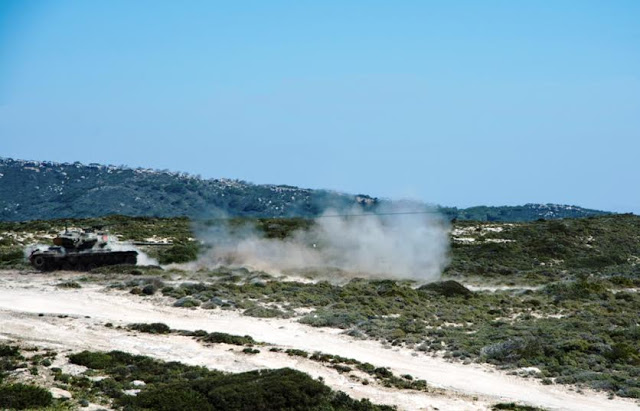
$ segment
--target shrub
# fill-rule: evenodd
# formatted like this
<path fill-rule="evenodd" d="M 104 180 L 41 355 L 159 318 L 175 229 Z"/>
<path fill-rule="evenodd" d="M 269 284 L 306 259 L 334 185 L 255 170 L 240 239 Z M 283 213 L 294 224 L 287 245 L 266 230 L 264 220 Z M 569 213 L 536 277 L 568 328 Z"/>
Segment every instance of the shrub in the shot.
<path fill-rule="evenodd" d="M 427 284 L 420 287 L 419 286 L 419 290 L 427 291 L 447 297 L 452 297 L 461 296 L 467 298 L 471 297 L 474 293 L 461 284 L 456 281 L 448 280 L 449 281 L 436 282 Z"/>
<path fill-rule="evenodd" d="M 23 250 L 20 248 L 11 248 L 7 249 L 5 248 L 0 251 L 0 266 L 14 266 L 23 263 L 25 258 Z"/>
<path fill-rule="evenodd" d="M 0 344 L 0 357 L 18 357 L 20 356 L 20 352 L 19 347 Z"/>
<path fill-rule="evenodd" d="M 377 406 L 365 400 L 357 401 L 340 392 L 336 393 L 322 383 L 299 371 L 286 369 L 254 371 L 211 378 L 209 377 L 193 381 L 172 383 L 144 390 L 135 397 L 123 397 L 120 402 L 134 410 L 143 409 L 173 410 L 178 409 L 221 410 L 307 410 L 311 409 L 372 410 L 391 410 L 391 407 Z"/>
<path fill-rule="evenodd" d="M 144 287 L 143 287 L 141 291 L 143 295 L 153 295 L 157 291 L 157 287 L 156 286 L 152 284 L 149 284 Z"/>
<path fill-rule="evenodd" d="M 309 357 L 308 356 L 308 354 L 306 351 L 298 349 L 288 349 L 284 352 L 291 356 L 299 356 L 305 358 Z"/>
<path fill-rule="evenodd" d="M 79 353 L 69 355 L 69 359 L 71 363 L 85 366 L 89 368 L 96 369 L 103 369 L 108 367 L 112 365 L 113 359 L 111 355 L 106 353 L 98 352 L 90 352 L 85 350 Z"/>
<path fill-rule="evenodd" d="M 171 332 L 170 327 L 163 323 L 135 323 L 128 326 L 129 329 L 152 334 L 167 334 Z"/>
<path fill-rule="evenodd" d="M 22 409 L 44 407 L 51 405 L 52 401 L 52 394 L 47 390 L 40 387 L 18 383 L 7 385 L 0 385 L 0 407 L 3 408 Z"/>
<path fill-rule="evenodd" d="M 247 335 L 243 336 L 238 336 L 220 332 L 214 332 L 210 333 L 203 337 L 201 337 L 201 341 L 209 343 L 222 343 L 236 345 L 249 345 L 257 343 L 252 337 Z"/>
<path fill-rule="evenodd" d="M 68 280 L 70 281 L 67 281 L 56 284 L 57 287 L 64 288 L 77 289 L 81 288 L 81 285 L 78 283 L 74 281 Z"/>
<path fill-rule="evenodd" d="M 182 263 L 192 261 L 196 259 L 198 254 L 199 248 L 197 243 L 193 242 L 186 243 L 178 243 L 162 251 L 159 256 L 159 264 Z"/>
<path fill-rule="evenodd" d="M 581 300 L 606 297 L 610 293 L 605 285 L 602 281 L 591 281 L 587 279 L 579 279 L 578 281 L 572 282 L 553 283 L 545 287 L 545 291 L 549 294 L 553 296 L 558 300 Z"/>
<path fill-rule="evenodd" d="M 347 329 L 360 322 L 366 320 L 366 317 L 361 314 L 362 313 L 347 311 L 348 310 L 330 311 L 318 310 L 301 318 L 299 322 L 316 327 L 334 327 L 343 329 Z"/>
<path fill-rule="evenodd" d="M 243 314 L 248 316 L 262 318 L 268 318 L 281 317 L 286 318 L 288 317 L 286 313 L 278 309 L 258 306 L 255 306 L 244 311 Z"/>
<path fill-rule="evenodd" d="M 513 403 L 501 403 L 495 404 L 492 408 L 492 410 L 498 410 L 519 411 L 544 411 L 543 409 L 535 407 L 525 405 L 521 405 L 511 402 Z"/>
<path fill-rule="evenodd" d="M 176 307 L 181 307 L 186 308 L 197 307 L 201 305 L 201 301 L 198 300 L 189 296 L 178 299 L 173 305 Z"/>

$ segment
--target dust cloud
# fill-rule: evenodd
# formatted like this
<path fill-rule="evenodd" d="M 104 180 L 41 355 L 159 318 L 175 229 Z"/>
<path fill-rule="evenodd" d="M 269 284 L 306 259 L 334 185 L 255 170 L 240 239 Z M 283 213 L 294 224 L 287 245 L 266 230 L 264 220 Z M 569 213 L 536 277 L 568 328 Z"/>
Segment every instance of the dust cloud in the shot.
<path fill-rule="evenodd" d="M 331 272 L 346 276 L 397 279 L 408 279 L 424 282 L 437 281 L 448 262 L 449 238 L 449 223 L 433 210 L 389 208 L 372 213 L 363 213 L 360 209 L 344 210 L 327 210 L 316 219 L 310 229 L 296 231 L 284 239 L 267 238 L 251 226 L 231 227 L 225 224 L 219 224 L 200 233 L 200 240 L 209 247 L 198 261 L 198 266 L 242 266 L 271 273 L 288 274 L 311 271 L 316 273 Z"/>

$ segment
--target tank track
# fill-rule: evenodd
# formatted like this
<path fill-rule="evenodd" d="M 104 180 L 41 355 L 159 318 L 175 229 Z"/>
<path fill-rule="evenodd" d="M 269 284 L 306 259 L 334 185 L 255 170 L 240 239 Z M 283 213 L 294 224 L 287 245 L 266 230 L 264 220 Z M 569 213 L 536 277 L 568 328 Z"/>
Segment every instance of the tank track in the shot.
<path fill-rule="evenodd" d="M 68 270 L 74 270 L 83 271 L 103 266 L 123 264 L 136 264 L 137 260 L 137 251 L 111 251 L 100 253 L 76 253 L 63 255 L 59 255 L 52 253 L 35 253 L 30 256 L 29 260 L 34 268 L 41 271 Z"/>

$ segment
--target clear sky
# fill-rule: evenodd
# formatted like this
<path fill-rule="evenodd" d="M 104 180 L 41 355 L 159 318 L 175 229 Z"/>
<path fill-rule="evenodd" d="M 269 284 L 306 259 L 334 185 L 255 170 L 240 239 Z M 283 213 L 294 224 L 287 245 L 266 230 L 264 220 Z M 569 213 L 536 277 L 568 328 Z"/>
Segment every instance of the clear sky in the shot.
<path fill-rule="evenodd" d="M 0 0 L 0 156 L 38 160 L 97 162 L 183 171 L 209 178 L 238 178 L 257 183 L 278 183 L 395 198 L 406 197 L 452 206 L 520 204 L 531 202 L 574 204 L 593 208 L 640 213 L 640 1 L 556 1 L 330 1 L 54 1 Z"/>

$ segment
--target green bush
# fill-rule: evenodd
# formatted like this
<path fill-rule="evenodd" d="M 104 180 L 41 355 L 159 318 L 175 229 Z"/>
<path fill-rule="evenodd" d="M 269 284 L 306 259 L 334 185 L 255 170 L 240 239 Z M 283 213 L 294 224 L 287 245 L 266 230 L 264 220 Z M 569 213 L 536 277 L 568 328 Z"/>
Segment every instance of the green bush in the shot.
<path fill-rule="evenodd" d="M 252 337 L 247 335 L 243 336 L 234 335 L 220 332 L 214 332 L 200 338 L 201 341 L 208 343 L 222 343 L 236 345 L 251 345 L 256 343 Z"/>
<path fill-rule="evenodd" d="M 0 357 L 20 357 L 20 351 L 19 347 L 15 346 L 11 346 L 3 344 L 0 344 Z"/>
<path fill-rule="evenodd" d="M 129 329 L 152 334 L 167 334 L 171 332 L 170 327 L 163 323 L 135 323 L 128 326 Z"/>
<path fill-rule="evenodd" d="M 448 297 L 454 297 L 459 296 L 467 298 L 473 296 L 473 292 L 468 289 L 457 281 L 447 280 L 448 281 L 436 282 L 427 284 L 419 287 L 419 291 L 420 290 L 431 292 Z"/>
<path fill-rule="evenodd" d="M 243 314 L 248 316 L 262 318 L 273 318 L 277 317 L 284 318 L 288 318 L 288 315 L 284 312 L 276 308 L 263 307 L 259 306 L 255 306 L 244 311 Z"/>
<path fill-rule="evenodd" d="M 329 311 L 321 310 L 317 310 L 299 319 L 301 323 L 310 325 L 316 327 L 332 327 L 346 329 L 366 319 L 363 315 L 357 312 L 345 310 L 335 310 Z"/>
<path fill-rule="evenodd" d="M 46 407 L 52 404 L 52 394 L 47 390 L 40 387 L 18 383 L 5 385 L 0 385 L 0 408 L 19 409 Z"/>
<path fill-rule="evenodd" d="M 78 289 L 83 287 L 78 283 L 75 281 L 70 280 L 68 281 L 67 281 L 56 284 L 56 286 L 61 288 Z"/>
<path fill-rule="evenodd" d="M 19 265 L 25 262 L 25 258 L 24 253 L 22 249 L 13 247 L 9 248 L 2 247 L 4 248 L 0 248 L 0 266 L 11 267 Z"/>
<path fill-rule="evenodd" d="M 288 349 L 284 352 L 291 356 L 297 356 L 301 357 L 306 358 L 308 357 L 308 353 L 306 351 L 298 349 Z"/>
<path fill-rule="evenodd" d="M 512 402 L 513 403 L 501 403 L 495 404 L 492 408 L 492 410 L 497 410 L 518 411 L 545 411 L 541 408 L 540 408 L 524 405 L 517 404 Z"/>
<path fill-rule="evenodd" d="M 164 410 L 187 409 L 236 411 L 245 410 L 329 410 L 333 409 L 350 410 L 389 410 L 393 408 L 382 406 L 376 406 L 365 400 L 361 401 L 354 400 L 342 393 L 336 393 L 322 383 L 298 371 L 286 368 L 277 370 L 263 370 L 168 384 L 144 390 L 135 397 L 122 397 L 119 402 L 133 410 L 151 409 Z"/>
<path fill-rule="evenodd" d="M 184 243 L 177 243 L 159 253 L 159 263 L 161 264 L 182 263 L 192 261 L 196 259 L 198 255 L 199 249 L 198 243 L 194 242 L 188 242 Z"/>
<path fill-rule="evenodd" d="M 86 350 L 79 353 L 69 355 L 69 359 L 71 363 L 79 365 L 85 366 L 92 369 L 104 369 L 113 365 L 113 359 L 111 355 L 107 353 L 97 352 L 91 352 Z"/>
<path fill-rule="evenodd" d="M 340 392 L 335 392 L 322 383 L 301 372 L 289 369 L 263 370 L 234 374 L 226 374 L 201 367 L 195 367 L 173 362 L 162 362 L 146 357 L 133 355 L 117 351 L 106 353 L 83 352 L 72 356 L 74 361 L 83 365 L 104 367 L 100 372 L 111 377 L 94 382 L 91 393 L 105 395 L 115 400 L 114 406 L 130 410 L 238 410 L 319 410 L 392 411 L 391 407 L 375 405 L 366 400 L 357 401 Z M 136 396 L 125 396 L 122 390 L 130 386 L 131 382 L 138 379 L 147 383 Z M 70 384 L 76 384 L 77 380 L 71 380 Z"/>
<path fill-rule="evenodd" d="M 191 308 L 200 306 L 202 303 L 198 300 L 189 296 L 185 297 L 183 297 L 177 300 L 173 305 L 176 307 Z"/>

